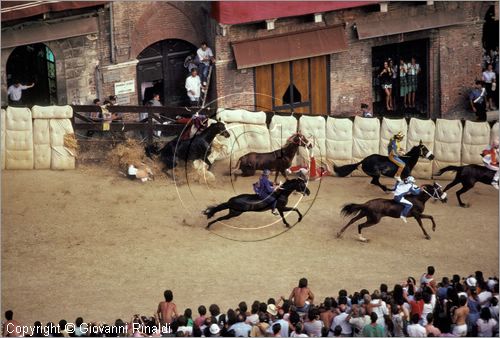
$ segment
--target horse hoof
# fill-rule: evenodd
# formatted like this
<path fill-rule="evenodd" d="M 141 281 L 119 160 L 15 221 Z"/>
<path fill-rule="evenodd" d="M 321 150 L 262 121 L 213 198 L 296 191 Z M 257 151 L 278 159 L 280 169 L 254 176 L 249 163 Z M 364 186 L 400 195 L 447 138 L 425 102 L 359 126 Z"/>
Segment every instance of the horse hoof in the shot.
<path fill-rule="evenodd" d="M 290 228 L 290 225 L 289 224 L 285 224 L 286 228 Z"/>
<path fill-rule="evenodd" d="M 341 238 L 342 234 L 343 233 L 338 232 L 336 235 L 336 238 Z"/>
<path fill-rule="evenodd" d="M 431 238 L 428 234 L 426 237 L 425 235 L 425 239 L 430 240 L 431 240 Z"/>
<path fill-rule="evenodd" d="M 367 243 L 369 240 L 368 239 L 363 237 L 364 236 L 359 236 L 358 239 L 360 242 Z"/>
<path fill-rule="evenodd" d="M 467 203 L 465 204 L 460 204 L 460 207 L 465 208 L 469 208 L 470 206 L 471 205 Z"/>

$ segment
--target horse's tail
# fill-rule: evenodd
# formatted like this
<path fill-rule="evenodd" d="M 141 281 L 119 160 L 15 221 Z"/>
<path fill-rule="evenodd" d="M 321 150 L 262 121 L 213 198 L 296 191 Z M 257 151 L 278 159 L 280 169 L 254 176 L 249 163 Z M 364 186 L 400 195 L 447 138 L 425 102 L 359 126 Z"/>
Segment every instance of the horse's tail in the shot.
<path fill-rule="evenodd" d="M 213 206 L 209 207 L 202 212 L 203 214 L 207 216 L 207 219 L 209 219 L 214 216 L 214 214 L 225 209 L 227 209 L 229 208 L 229 204 L 227 203 L 222 203 L 222 204 L 215 206 Z"/>
<path fill-rule="evenodd" d="M 344 177 L 348 175 L 354 171 L 361 163 L 362 162 L 358 162 L 358 163 L 351 164 L 338 167 L 334 164 L 333 168 L 336 175 L 340 177 Z"/>
<path fill-rule="evenodd" d="M 448 166 L 439 170 L 435 175 L 435 176 L 439 176 L 446 172 L 451 171 L 459 171 L 464 167 L 458 166 Z"/>
<path fill-rule="evenodd" d="M 352 203 L 350 204 L 346 204 L 341 210 L 341 215 L 344 216 L 348 216 L 356 214 L 365 209 L 363 204 L 358 204 Z"/>

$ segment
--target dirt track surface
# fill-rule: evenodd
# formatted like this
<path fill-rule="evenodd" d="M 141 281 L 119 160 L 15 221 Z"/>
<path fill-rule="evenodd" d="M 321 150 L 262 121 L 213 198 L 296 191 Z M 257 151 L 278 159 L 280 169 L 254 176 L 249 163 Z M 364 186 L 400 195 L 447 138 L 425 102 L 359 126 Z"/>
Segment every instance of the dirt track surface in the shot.
<path fill-rule="evenodd" d="M 237 193 L 251 193 L 251 185 L 257 178 L 241 178 L 234 184 L 219 174 L 217 188 L 196 184 L 175 186 L 171 181 L 160 180 L 143 184 L 119 177 L 115 171 L 93 168 L 81 168 L 74 171 L 4 171 L 2 177 L 2 311 L 12 309 L 20 322 L 74 320 L 78 315 L 89 321 L 98 320 L 113 321 L 117 318 L 128 320 L 135 313 L 153 315 L 165 289 L 172 289 L 179 309 L 192 308 L 195 315 L 197 305 L 217 303 L 225 310 L 241 301 L 265 300 L 269 297 L 287 296 L 301 277 L 306 276 L 318 300 L 337 293 L 340 288 L 346 288 L 349 292 L 365 288 L 373 290 L 385 281 L 390 287 L 408 276 L 418 277 L 429 264 L 436 266 L 436 278 L 455 273 L 466 274 L 482 269 L 486 277 L 498 273 L 498 193 L 492 187 L 480 184 L 463 196 L 472 206 L 468 209 L 459 209 L 453 188 L 448 204 L 428 202 L 426 212 L 436 217 L 437 229 L 433 234 L 429 220 L 423 222 L 432 239 L 426 240 L 414 219 L 405 224 L 398 219 L 383 219 L 381 223 L 363 231 L 370 243 L 358 243 L 356 226 L 350 227 L 339 241 L 334 235 L 347 220 L 339 216 L 340 207 L 347 202 L 361 203 L 373 198 L 389 196 L 368 184 L 368 178 L 327 178 L 320 182 L 310 182 L 312 194 L 299 202 L 298 207 L 304 213 L 310 208 L 302 221 L 286 232 L 279 218 L 269 213 L 248 213 L 222 224 L 214 224 L 210 232 L 204 229 L 207 221 L 200 213 L 206 206 L 223 202 Z M 297 216 L 293 213 L 287 217 L 292 225 Z M 292 195 L 291 202 L 299 201 L 300 195 Z"/>

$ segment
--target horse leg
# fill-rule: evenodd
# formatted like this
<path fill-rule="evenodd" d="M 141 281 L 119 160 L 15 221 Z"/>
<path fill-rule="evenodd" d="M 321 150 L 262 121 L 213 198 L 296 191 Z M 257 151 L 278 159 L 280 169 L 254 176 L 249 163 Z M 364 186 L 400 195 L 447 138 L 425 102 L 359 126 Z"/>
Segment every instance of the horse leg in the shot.
<path fill-rule="evenodd" d="M 287 228 L 291 226 L 290 225 L 285 219 L 283 211 L 284 211 L 284 208 L 279 208 L 278 211 L 281 217 L 283 222 Z"/>
<path fill-rule="evenodd" d="M 435 231 L 436 227 L 436 224 L 434 220 L 433 216 L 430 215 L 420 214 L 420 218 L 423 219 L 430 219 L 433 225 L 432 230 L 433 231 Z"/>
<path fill-rule="evenodd" d="M 469 207 L 469 204 L 463 203 L 463 201 L 461 199 L 460 195 L 466 192 L 471 189 L 474 185 L 475 184 L 470 184 L 462 183 L 463 187 L 456 192 L 456 195 L 459 202 L 460 207 L 464 207 L 465 208 Z"/>
<path fill-rule="evenodd" d="M 226 215 L 218 218 L 212 221 L 207 224 L 206 229 L 209 229 L 212 224 L 216 222 L 229 219 L 241 215 L 242 212 L 238 211 L 233 210 L 235 209 L 230 209 L 229 213 Z"/>
<path fill-rule="evenodd" d="M 459 179 L 458 175 L 457 175 L 454 180 L 447 185 L 444 189 L 443 192 L 445 192 L 456 185 L 460 183 L 460 179 Z"/>
<path fill-rule="evenodd" d="M 370 183 L 375 185 L 379 187 L 385 192 L 388 190 L 386 186 L 381 184 L 379 180 L 380 178 L 380 176 L 372 176 L 372 179 Z"/>
<path fill-rule="evenodd" d="M 349 226 L 357 221 L 362 218 L 366 216 L 362 210 L 358 215 L 353 218 L 338 232 L 337 231 L 336 237 L 339 238 L 341 237 L 344 232 Z"/>
<path fill-rule="evenodd" d="M 414 215 L 413 215 L 423 232 L 426 239 L 428 240 L 432 239 L 431 238 L 426 231 L 423 226 L 422 220 L 421 219 L 421 215 L 417 214 L 416 214 Z"/>
<path fill-rule="evenodd" d="M 279 175 L 279 171 L 280 173 L 279 169 L 276 169 L 276 173 L 274 183 L 277 184 L 278 177 Z"/>
<path fill-rule="evenodd" d="M 367 216 L 367 221 L 358 225 L 358 232 L 359 240 L 362 242 L 369 242 L 367 241 L 369 240 L 362 236 L 361 230 L 364 228 L 366 228 L 372 226 L 376 224 L 380 221 L 380 217 L 376 217 L 372 215 L 369 216 Z"/>
<path fill-rule="evenodd" d="M 285 212 L 291 211 L 295 211 L 298 215 L 299 216 L 298 221 L 298 222 L 302 222 L 301 221 L 303 217 L 303 216 L 297 208 L 293 207 L 284 207 L 281 209 Z"/>

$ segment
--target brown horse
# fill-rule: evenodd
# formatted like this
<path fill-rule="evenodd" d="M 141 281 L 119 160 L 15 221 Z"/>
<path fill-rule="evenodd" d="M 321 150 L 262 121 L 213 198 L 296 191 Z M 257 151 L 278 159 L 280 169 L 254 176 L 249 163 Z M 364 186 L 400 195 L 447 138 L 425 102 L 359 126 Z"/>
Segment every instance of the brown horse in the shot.
<path fill-rule="evenodd" d="M 382 217 L 386 217 L 399 218 L 404 206 L 391 199 L 385 199 L 378 198 L 369 201 L 363 204 L 347 204 L 341 209 L 341 215 L 346 216 L 358 214 L 348 222 L 337 234 L 337 238 L 340 238 L 345 230 L 352 224 L 366 216 L 367 221 L 358 225 L 358 230 L 359 240 L 363 242 L 369 241 L 361 235 L 361 230 L 379 223 Z M 444 203 L 447 201 L 446 193 L 442 192 L 440 184 L 434 183 L 432 185 L 428 184 L 421 187 L 422 192 L 418 195 L 404 197 L 414 205 L 407 217 L 414 217 L 422 230 L 426 239 L 431 238 L 425 230 L 422 223 L 422 219 L 430 219 L 433 225 L 432 230 L 435 231 L 436 225 L 432 216 L 424 214 L 425 204 L 431 197 L 434 200 L 439 200 Z"/>
<path fill-rule="evenodd" d="M 292 135 L 287 141 L 286 145 L 282 148 L 272 152 L 262 153 L 251 152 L 241 157 L 238 161 L 235 168 L 232 169 L 236 180 L 237 176 L 236 170 L 241 170 L 241 176 L 245 177 L 254 175 L 257 170 L 261 170 L 268 169 L 272 171 L 276 171 L 276 174 L 274 182 L 276 183 L 280 172 L 287 179 L 286 169 L 290 167 L 293 159 L 295 156 L 300 146 L 306 147 L 307 149 L 311 149 L 312 145 L 305 136 L 299 132 Z"/>

